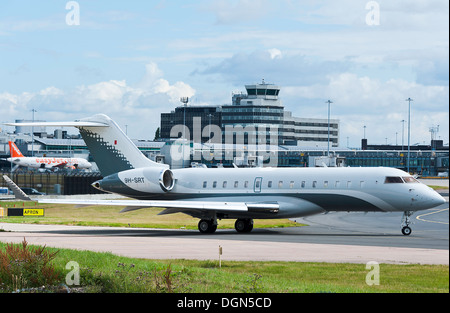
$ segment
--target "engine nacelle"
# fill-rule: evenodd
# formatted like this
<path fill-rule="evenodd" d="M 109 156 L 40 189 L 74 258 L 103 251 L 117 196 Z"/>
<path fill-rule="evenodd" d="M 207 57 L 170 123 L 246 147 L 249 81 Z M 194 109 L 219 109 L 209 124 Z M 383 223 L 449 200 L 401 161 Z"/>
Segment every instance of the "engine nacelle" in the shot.
<path fill-rule="evenodd" d="M 104 191 L 126 195 L 142 195 L 142 193 L 162 193 L 171 191 L 173 189 L 175 182 L 173 174 L 169 169 L 161 167 L 149 167 L 145 168 L 141 168 L 122 171 L 118 173 L 110 175 L 92 184 L 94 187 Z"/>

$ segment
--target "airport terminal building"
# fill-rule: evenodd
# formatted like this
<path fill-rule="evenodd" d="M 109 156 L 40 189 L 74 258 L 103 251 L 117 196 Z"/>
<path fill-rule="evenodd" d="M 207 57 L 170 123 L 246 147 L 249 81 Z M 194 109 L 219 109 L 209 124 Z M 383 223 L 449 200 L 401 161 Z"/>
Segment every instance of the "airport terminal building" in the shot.
<path fill-rule="evenodd" d="M 187 101 L 181 106 L 175 108 L 171 113 L 161 113 L 161 120 L 160 135 L 162 139 L 168 140 L 178 138 L 183 138 L 183 133 L 176 125 L 187 125 L 186 138 L 195 143 L 254 144 L 306 146 L 325 147 L 330 141 L 330 146 L 339 147 L 339 119 L 327 119 L 294 117 L 291 112 L 285 110 L 279 97 L 280 87 L 272 84 L 267 84 L 263 80 L 262 84 L 246 85 L 246 93 L 234 93 L 231 100 L 231 104 L 216 106 L 190 106 Z"/>

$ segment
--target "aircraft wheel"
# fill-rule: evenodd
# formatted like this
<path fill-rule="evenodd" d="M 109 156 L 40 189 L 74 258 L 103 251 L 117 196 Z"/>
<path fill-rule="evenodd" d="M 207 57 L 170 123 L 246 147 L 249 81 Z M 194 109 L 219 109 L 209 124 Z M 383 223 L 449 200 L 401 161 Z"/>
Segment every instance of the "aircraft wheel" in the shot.
<path fill-rule="evenodd" d="M 411 234 L 412 231 L 410 227 L 406 226 L 402 228 L 402 234 L 406 236 Z"/>
<path fill-rule="evenodd" d="M 235 223 L 235 228 L 237 232 L 243 233 L 250 232 L 253 228 L 253 221 L 250 219 L 237 219 Z"/>
<path fill-rule="evenodd" d="M 211 220 L 201 219 L 198 224 L 198 228 L 201 233 L 213 233 L 216 231 L 217 227 L 217 225 L 214 225 L 213 221 Z"/>

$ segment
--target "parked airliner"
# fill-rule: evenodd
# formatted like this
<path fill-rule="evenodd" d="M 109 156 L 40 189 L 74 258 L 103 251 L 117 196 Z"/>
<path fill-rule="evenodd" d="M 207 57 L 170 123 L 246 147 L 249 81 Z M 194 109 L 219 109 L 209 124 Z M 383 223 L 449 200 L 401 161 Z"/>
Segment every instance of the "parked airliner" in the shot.
<path fill-rule="evenodd" d="M 250 232 L 253 228 L 253 219 L 267 219 L 300 217 L 334 211 L 361 212 L 403 212 L 402 233 L 407 236 L 411 233 L 410 216 L 416 211 L 429 209 L 444 203 L 445 199 L 432 189 L 418 181 L 408 173 L 394 168 L 353 168 L 349 167 L 329 168 L 196 168 L 170 169 L 167 165 L 154 162 L 144 156 L 113 120 L 101 113 L 75 122 L 47 123 L 33 124 L 43 126 L 72 126 L 77 127 L 94 158 L 104 178 L 91 184 L 96 188 L 108 192 L 134 198 L 134 200 L 65 200 L 39 200 L 45 203 L 71 203 L 81 205 L 116 205 L 125 207 L 121 212 L 151 207 L 166 208 L 159 214 L 184 213 L 199 219 L 198 228 L 201 233 L 215 233 L 219 219 L 236 219 L 235 228 L 238 232 Z M 15 123 L 9 125 L 30 126 L 30 123 Z"/>
<path fill-rule="evenodd" d="M 92 167 L 92 164 L 85 159 L 81 158 L 74 158 L 52 157 L 25 157 L 18 148 L 14 142 L 10 141 L 9 142 L 10 153 L 11 157 L 6 159 L 8 161 L 18 166 L 22 166 L 26 167 L 44 169 L 54 170 L 58 168 L 83 169 L 88 169 Z"/>

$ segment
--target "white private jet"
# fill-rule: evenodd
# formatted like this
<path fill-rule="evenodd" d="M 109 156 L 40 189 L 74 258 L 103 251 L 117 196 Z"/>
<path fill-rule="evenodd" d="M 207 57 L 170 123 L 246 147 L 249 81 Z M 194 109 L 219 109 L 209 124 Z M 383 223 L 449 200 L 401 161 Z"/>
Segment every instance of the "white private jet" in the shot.
<path fill-rule="evenodd" d="M 6 159 L 8 161 L 18 166 L 30 167 L 31 168 L 46 169 L 53 170 L 59 168 L 82 169 L 88 169 L 92 167 L 92 164 L 85 159 L 81 158 L 74 158 L 52 157 L 25 157 L 18 148 L 14 142 L 10 141 L 9 142 L 10 153 L 11 157 Z"/>
<path fill-rule="evenodd" d="M 403 212 L 402 233 L 407 236 L 411 233 L 410 216 L 416 211 L 429 209 L 445 203 L 445 199 L 432 189 L 418 181 L 406 172 L 393 168 L 353 168 L 349 167 L 331 168 L 196 168 L 170 169 L 167 165 L 154 162 L 144 156 L 113 120 L 102 114 L 71 122 L 33 124 L 43 126 L 72 126 L 77 127 L 94 158 L 104 178 L 91 184 L 97 189 L 133 198 L 136 200 L 38 200 L 44 203 L 70 203 L 80 205 L 116 205 L 125 207 L 121 212 L 151 207 L 159 207 L 166 208 L 159 214 L 184 213 L 199 219 L 198 228 L 201 233 L 214 233 L 219 219 L 236 219 L 235 228 L 238 232 L 250 232 L 253 228 L 253 219 L 267 219 L 300 217 L 334 211 L 361 212 Z M 7 125 L 30 126 L 30 123 L 15 123 Z"/>

